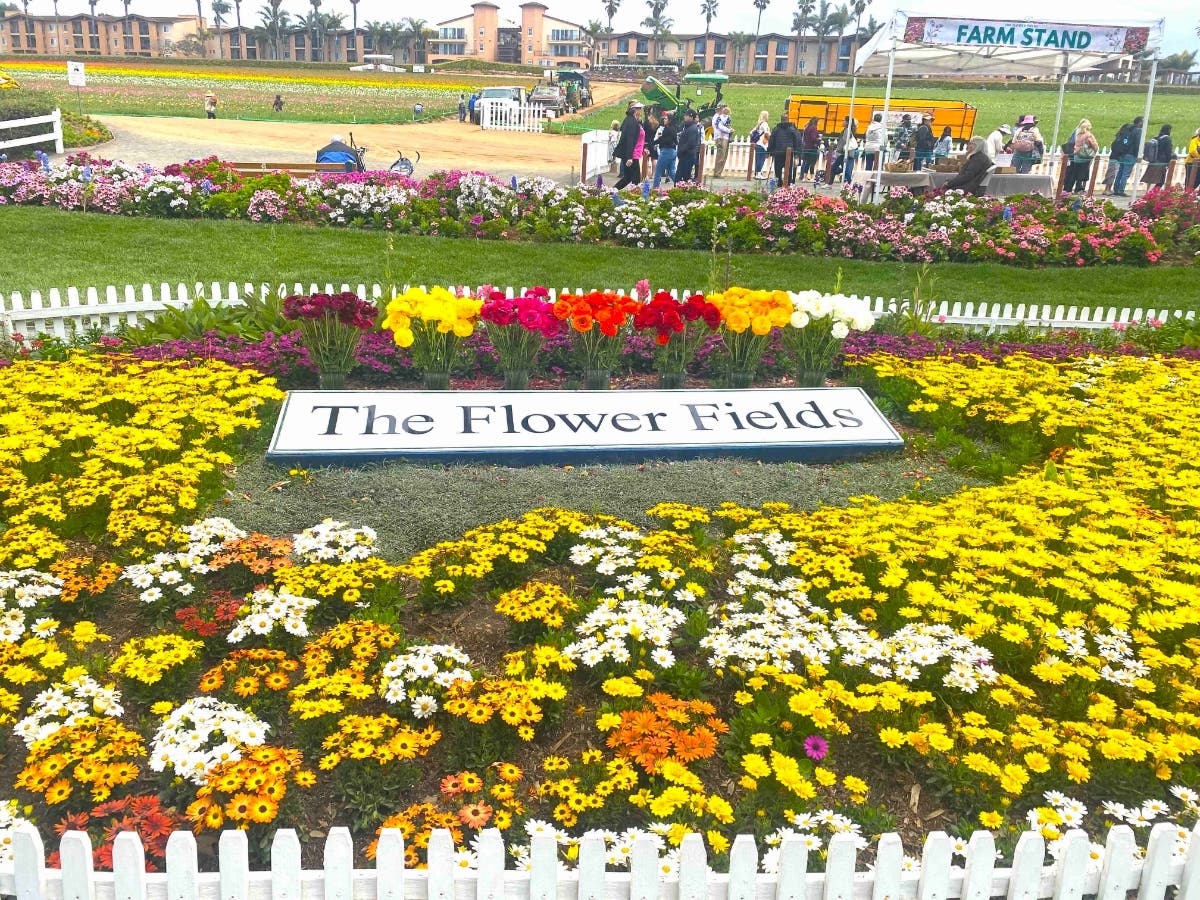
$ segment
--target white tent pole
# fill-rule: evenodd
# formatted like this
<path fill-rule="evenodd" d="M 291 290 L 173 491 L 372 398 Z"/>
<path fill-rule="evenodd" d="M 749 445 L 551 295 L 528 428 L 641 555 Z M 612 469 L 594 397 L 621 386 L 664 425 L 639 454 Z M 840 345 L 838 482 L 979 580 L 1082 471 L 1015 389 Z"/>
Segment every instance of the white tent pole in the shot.
<path fill-rule="evenodd" d="M 1069 54 L 1064 51 L 1063 56 L 1063 70 L 1060 81 L 1056 114 L 1051 147 L 1046 149 L 1050 158 L 1049 173 L 1053 184 L 1056 184 L 1055 177 L 1055 163 L 1060 151 L 1059 142 L 1061 119 L 1065 93 L 1065 87 L 1069 71 Z M 1069 163 L 1064 159 L 1062 163 L 1064 167 Z"/>
<path fill-rule="evenodd" d="M 1140 137 L 1142 145 L 1138 150 L 1138 159 L 1144 159 L 1144 148 L 1150 132 L 1150 115 L 1157 69 L 1158 61 L 1157 55 L 1153 58 L 1143 115 L 1143 123 Z M 1136 160 L 1132 176 L 1133 184 L 1130 202 L 1132 204 L 1137 199 L 1139 182 L 1138 178 Z"/>
<path fill-rule="evenodd" d="M 882 198 L 882 182 L 883 166 L 887 156 L 888 144 L 888 119 L 896 53 L 898 41 L 897 34 L 897 23 L 893 18 L 892 27 L 892 41 L 889 53 L 889 59 L 883 111 L 882 115 L 885 128 L 885 140 L 884 145 L 880 152 L 876 173 L 876 183 L 874 197 L 874 202 L 880 202 Z"/>

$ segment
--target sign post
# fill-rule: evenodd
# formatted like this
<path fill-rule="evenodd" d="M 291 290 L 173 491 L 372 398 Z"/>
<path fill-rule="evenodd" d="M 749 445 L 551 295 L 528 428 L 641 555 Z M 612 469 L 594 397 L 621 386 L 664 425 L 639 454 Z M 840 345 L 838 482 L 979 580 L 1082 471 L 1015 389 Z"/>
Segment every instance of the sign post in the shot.
<path fill-rule="evenodd" d="M 86 79 L 84 63 L 82 62 L 68 61 L 66 64 L 68 85 L 76 87 L 77 95 L 77 108 L 80 115 L 82 115 L 81 94 L 82 87 L 86 86 Z"/>

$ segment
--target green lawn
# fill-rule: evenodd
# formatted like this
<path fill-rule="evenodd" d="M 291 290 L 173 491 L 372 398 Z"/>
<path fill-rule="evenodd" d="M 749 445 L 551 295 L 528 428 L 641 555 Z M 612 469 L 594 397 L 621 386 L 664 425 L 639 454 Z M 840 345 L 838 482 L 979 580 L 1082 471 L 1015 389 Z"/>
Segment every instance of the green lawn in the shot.
<path fill-rule="evenodd" d="M 967 87 L 960 89 L 924 88 L 907 84 L 893 91 L 896 97 L 961 100 L 973 105 L 979 110 L 974 133 L 985 135 L 1003 122 L 1013 123 L 1020 114 L 1032 113 L 1038 116 L 1040 127 L 1048 142 L 1052 137 L 1057 96 L 1054 91 L 999 85 L 989 88 Z M 1083 117 L 1089 118 L 1102 145 L 1107 145 L 1119 127 L 1144 111 L 1145 94 L 1104 92 L 1102 85 L 1079 84 L 1068 89 L 1064 98 L 1062 135 L 1064 139 Z M 730 84 L 723 93 L 730 105 L 737 135 L 751 131 L 760 110 L 768 110 L 772 124 L 776 122 L 790 94 L 849 96 L 850 90 L 751 84 Z M 1160 94 L 1154 98 L 1151 120 L 1154 133 L 1162 123 L 1172 123 L 1177 144 L 1183 145 L 1200 122 L 1200 93 L 1194 94 Z M 613 118 L 624 111 L 624 104 L 596 109 L 582 119 L 569 123 L 570 130 L 608 129 Z M 883 79 L 872 79 L 860 84 L 857 97 L 883 97 Z M 711 94 L 707 90 L 702 100 L 706 103 Z"/>
<path fill-rule="evenodd" d="M 657 286 L 708 289 L 715 263 L 706 252 L 641 250 L 605 246 L 521 243 L 396 236 L 390 253 L 386 236 L 377 232 L 217 221 L 137 219 L 27 207 L 0 207 L 0 228 L 8 247 L 21 250 L 0 255 L 0 294 L 37 289 L 193 281 L 379 283 L 543 285 L 559 288 L 631 287 L 639 278 L 647 277 Z M 1027 270 L 991 264 L 938 264 L 936 298 L 948 300 L 1119 306 L 1167 305 L 1173 308 L 1200 308 L 1196 270 L 1190 267 L 1053 269 Z M 916 279 L 916 264 L 745 254 L 730 259 L 730 282 L 759 288 L 831 289 L 841 269 L 844 292 L 889 297 L 909 297 Z"/>

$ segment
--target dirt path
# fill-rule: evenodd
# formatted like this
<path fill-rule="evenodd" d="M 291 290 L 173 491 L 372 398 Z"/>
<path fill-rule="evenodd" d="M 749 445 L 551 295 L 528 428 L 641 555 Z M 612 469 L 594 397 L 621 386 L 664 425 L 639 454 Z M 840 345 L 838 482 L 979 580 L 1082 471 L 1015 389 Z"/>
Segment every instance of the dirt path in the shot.
<path fill-rule="evenodd" d="M 114 140 L 95 149 L 98 156 L 157 166 L 213 155 L 229 160 L 251 162 L 302 162 L 311 160 L 316 150 L 329 141 L 331 134 L 353 135 L 356 144 L 370 148 L 367 164 L 385 168 L 395 159 L 398 148 L 411 157 L 420 152 L 417 175 L 445 169 L 482 170 L 502 177 L 537 174 L 564 180 L 578 171 L 582 154 L 578 136 L 488 131 L 450 119 L 400 125 L 319 124 L 166 117 L 98 115 L 114 134 Z M 613 103 L 635 92 L 635 84 L 595 84 L 593 91 L 597 104 Z"/>

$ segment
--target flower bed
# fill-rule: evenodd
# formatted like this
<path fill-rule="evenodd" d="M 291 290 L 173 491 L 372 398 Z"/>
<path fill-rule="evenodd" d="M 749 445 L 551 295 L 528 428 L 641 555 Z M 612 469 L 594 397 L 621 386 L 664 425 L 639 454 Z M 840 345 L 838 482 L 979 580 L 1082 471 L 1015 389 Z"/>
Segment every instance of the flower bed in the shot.
<path fill-rule="evenodd" d="M 591 187 L 565 188 L 546 178 L 517 179 L 507 184 L 482 173 L 440 172 L 421 181 L 381 171 L 295 180 L 282 174 L 243 178 L 215 159 L 168 167 L 162 172 L 78 156 L 65 165 L 0 164 L 0 203 L 30 204 L 129 215 L 235 218 L 259 222 L 290 222 L 381 229 L 400 233 L 566 242 L 591 241 L 633 246 L 800 253 L 866 259 L 928 261 L 988 261 L 1022 266 L 1122 264 L 1143 265 L 1189 258 L 1200 246 L 1200 199 L 1179 191 L 1154 191 L 1133 211 L 1096 200 L 1057 201 L 1034 197 L 997 200 L 951 193 L 919 199 L 899 190 L 878 207 L 843 197 L 812 195 L 800 188 L 782 189 L 766 197 L 754 192 L 711 193 L 686 186 L 648 197 L 619 196 Z"/>
<path fill-rule="evenodd" d="M 1 371 L 0 418 L 9 424 L 0 492 L 7 515 L 33 519 L 52 551 L 10 561 L 0 578 L 0 725 L 17 731 L 4 770 L 22 807 L 0 804 L 0 828 L 25 814 L 44 828 L 142 819 L 157 831 L 186 820 L 198 831 L 243 826 L 257 849 L 277 822 L 314 827 L 330 803 L 366 835 L 382 823 L 405 828 L 410 863 L 420 860 L 429 826 L 449 826 L 470 867 L 470 838 L 487 825 L 519 835 L 554 830 L 565 845 L 589 828 L 611 837 L 611 864 L 625 864 L 631 828 L 657 833 L 668 868 L 685 828 L 700 830 L 719 859 L 735 832 L 751 831 L 775 843 L 789 829 L 820 849 L 833 831 L 868 836 L 895 825 L 917 784 L 926 788 L 920 815 L 959 836 L 980 824 L 1000 831 L 1004 848 L 1030 821 L 1052 840 L 1079 824 L 1179 822 L 1178 855 L 1198 814 L 1195 532 L 1198 363 L 1167 358 L 916 357 L 870 352 L 846 360 L 849 374 L 912 426 L 1028 453 L 1033 462 L 1002 482 L 935 501 L 869 499 L 803 513 L 773 501 L 757 508 L 656 505 L 645 528 L 604 516 L 548 507 L 492 524 L 398 561 L 382 557 L 371 528 L 328 521 L 296 535 L 248 534 L 218 517 L 199 521 L 179 503 L 157 510 L 154 531 L 80 530 L 78 521 L 31 509 L 19 492 L 36 485 L 45 504 L 76 488 L 122 483 L 98 472 L 127 471 L 174 486 L 174 452 L 147 430 L 114 448 L 99 415 L 151 424 L 164 415 L 216 424 L 218 435 L 254 426 L 253 407 L 272 396 L 268 383 L 219 363 L 21 362 Z M 82 423 L 64 411 L 79 398 L 93 410 Z M 246 408 L 222 408 L 241 389 Z"/>

